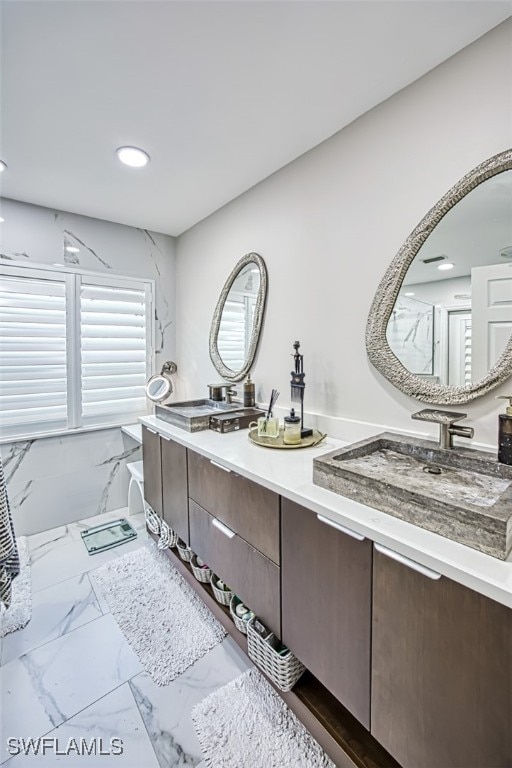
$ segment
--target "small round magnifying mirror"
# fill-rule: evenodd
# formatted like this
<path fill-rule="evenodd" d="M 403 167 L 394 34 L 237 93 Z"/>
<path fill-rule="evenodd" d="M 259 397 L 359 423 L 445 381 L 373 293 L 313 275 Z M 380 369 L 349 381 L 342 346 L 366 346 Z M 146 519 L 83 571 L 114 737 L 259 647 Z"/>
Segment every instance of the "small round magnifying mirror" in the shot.
<path fill-rule="evenodd" d="M 145 388 L 146 396 L 153 402 L 160 403 L 169 397 L 173 391 L 173 387 L 170 375 L 176 372 L 177 368 L 176 364 L 171 361 L 165 363 L 160 374 L 153 375 L 148 381 Z"/>

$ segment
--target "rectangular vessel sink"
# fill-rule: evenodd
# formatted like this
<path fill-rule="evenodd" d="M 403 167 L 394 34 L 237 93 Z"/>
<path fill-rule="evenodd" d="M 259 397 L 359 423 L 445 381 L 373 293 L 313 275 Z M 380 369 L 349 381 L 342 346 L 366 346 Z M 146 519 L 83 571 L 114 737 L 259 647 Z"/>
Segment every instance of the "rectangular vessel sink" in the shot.
<path fill-rule="evenodd" d="M 492 454 L 461 448 L 446 450 L 439 449 L 434 442 L 388 433 L 384 433 L 314 459 L 313 482 L 320 486 L 503 560 L 507 558 L 512 548 L 512 466 L 500 464 Z"/>
<path fill-rule="evenodd" d="M 216 401 L 208 399 L 199 399 L 187 401 L 177 402 L 170 405 L 156 405 L 155 410 L 155 415 L 165 421 L 190 432 L 200 431 L 209 428 L 209 417 L 220 412 L 224 413 L 237 411 L 241 408 L 240 404 L 232 403 L 227 403 L 223 401 Z"/>

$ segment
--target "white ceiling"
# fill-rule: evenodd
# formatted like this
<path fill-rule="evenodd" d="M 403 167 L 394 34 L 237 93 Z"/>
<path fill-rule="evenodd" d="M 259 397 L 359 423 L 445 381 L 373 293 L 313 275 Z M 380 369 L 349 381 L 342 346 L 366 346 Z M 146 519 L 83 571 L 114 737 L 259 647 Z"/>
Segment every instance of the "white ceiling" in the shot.
<path fill-rule="evenodd" d="M 9 166 L 0 178 L 2 196 L 177 235 L 323 140 L 488 31 L 512 14 L 512 2 L 485 0 L 320 1 L 286 0 L 178 2 L 68 0 L 64 2 L 4 0 L 2 4 L 1 157 Z M 147 168 L 137 171 L 121 166 L 113 153 L 122 144 L 141 146 L 153 159 Z"/>

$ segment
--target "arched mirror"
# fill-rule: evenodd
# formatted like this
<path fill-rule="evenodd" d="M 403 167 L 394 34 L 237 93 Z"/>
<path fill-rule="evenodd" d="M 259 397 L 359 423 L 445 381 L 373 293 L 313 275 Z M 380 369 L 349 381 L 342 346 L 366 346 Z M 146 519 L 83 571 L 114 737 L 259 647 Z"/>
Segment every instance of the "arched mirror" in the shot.
<path fill-rule="evenodd" d="M 367 325 L 366 342 L 369 357 L 374 366 L 401 391 L 424 402 L 439 404 L 459 404 L 467 402 L 491 390 L 512 374 L 512 150 L 508 150 L 487 160 L 464 177 L 425 217 L 407 239 L 385 274 L 373 301 Z"/>
<path fill-rule="evenodd" d="M 241 258 L 227 279 L 216 306 L 212 321 L 210 333 L 210 357 L 218 373 L 227 381 L 241 381 L 249 371 L 253 362 L 259 339 L 262 324 L 267 290 L 267 274 L 264 260 L 257 253 L 248 253 Z"/>

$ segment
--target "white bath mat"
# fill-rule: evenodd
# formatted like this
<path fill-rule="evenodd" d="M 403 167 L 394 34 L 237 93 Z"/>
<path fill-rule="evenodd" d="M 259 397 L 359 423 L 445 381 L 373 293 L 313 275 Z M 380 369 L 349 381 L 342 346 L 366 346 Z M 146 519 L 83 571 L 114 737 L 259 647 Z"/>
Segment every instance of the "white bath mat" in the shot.
<path fill-rule="evenodd" d="M 98 585 L 112 613 L 129 644 L 135 652 L 147 672 L 157 684 L 164 685 L 168 684 L 222 640 L 226 634 L 224 629 L 162 552 L 152 543 L 109 562 L 92 572 L 94 583 Z"/>
<path fill-rule="evenodd" d="M 205 758 L 206 766 L 212 768 L 334 768 L 334 764 L 270 685 L 254 667 L 211 694 L 193 708 L 192 717 Z"/>
<path fill-rule="evenodd" d="M 2 610 L 0 617 L 0 638 L 26 626 L 32 616 L 32 592 L 30 566 L 30 558 L 27 537 L 18 537 L 17 542 L 20 564 L 20 571 L 18 575 L 12 582 L 12 593 L 11 606 L 6 610 Z"/>

